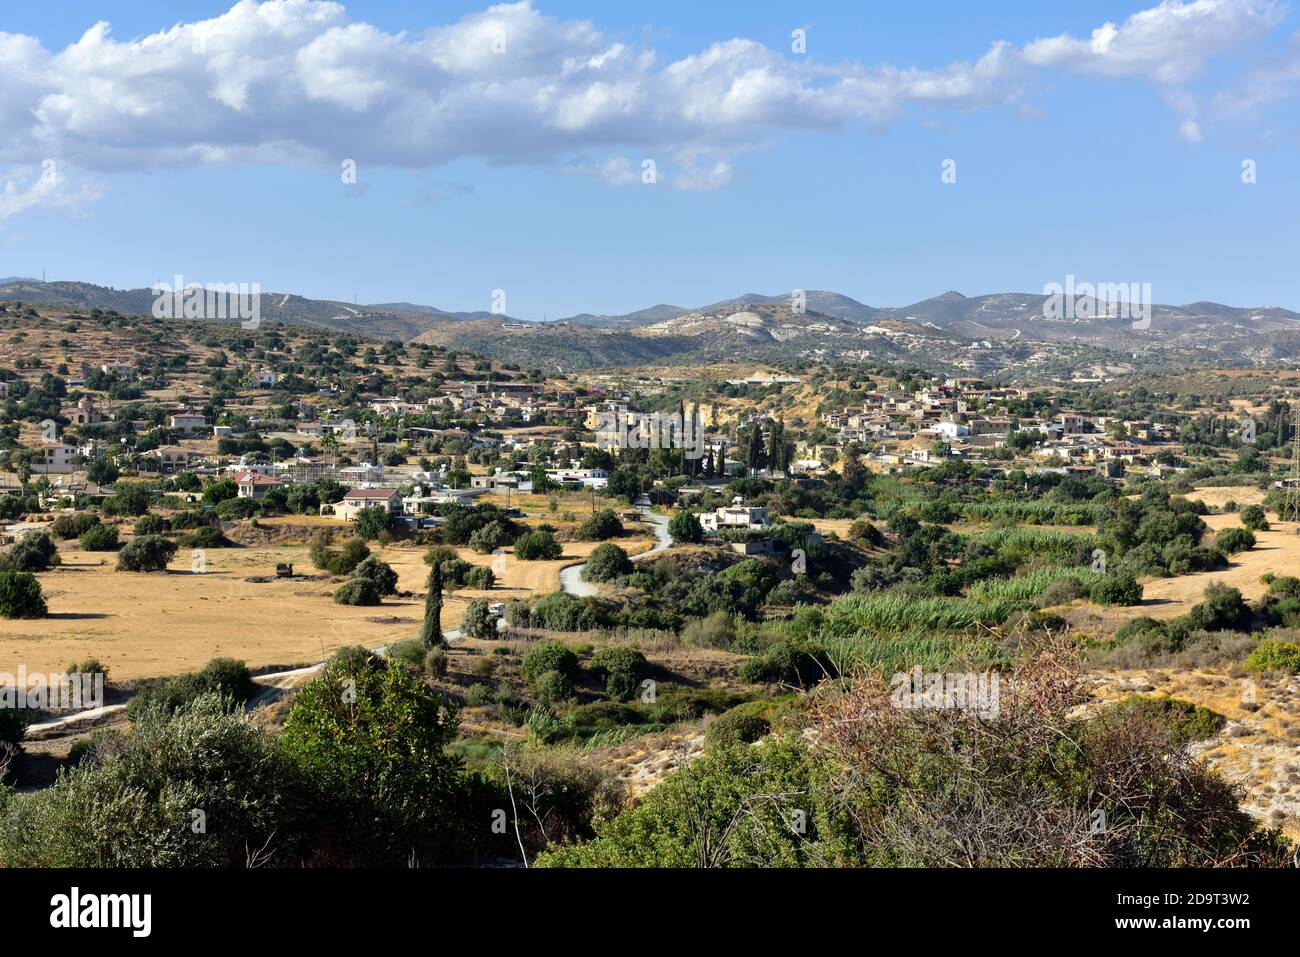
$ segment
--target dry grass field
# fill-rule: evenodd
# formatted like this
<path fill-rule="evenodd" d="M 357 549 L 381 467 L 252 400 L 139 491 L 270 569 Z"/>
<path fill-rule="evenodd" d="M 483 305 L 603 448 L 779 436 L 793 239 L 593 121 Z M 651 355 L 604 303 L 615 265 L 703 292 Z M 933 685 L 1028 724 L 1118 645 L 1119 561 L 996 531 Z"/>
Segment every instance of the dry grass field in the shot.
<path fill-rule="evenodd" d="M 1259 579 L 1268 571 L 1278 575 L 1295 574 L 1300 568 L 1300 524 L 1272 521 L 1270 531 L 1255 532 L 1257 543 L 1254 549 L 1231 556 L 1229 567 L 1217 571 L 1192 574 L 1166 579 L 1155 579 L 1144 582 L 1144 601 L 1139 607 L 1107 609 L 1124 617 L 1147 615 L 1160 620 L 1183 615 L 1201 599 L 1206 585 L 1220 583 L 1238 588 L 1247 601 L 1259 599 L 1267 589 Z M 1206 515 L 1205 520 L 1213 532 L 1241 525 L 1236 514 Z"/>
<path fill-rule="evenodd" d="M 1249 486 L 1201 487 L 1187 494 L 1186 498 L 1203 502 L 1207 506 L 1213 508 L 1221 508 L 1229 502 L 1235 502 L 1240 506 L 1263 503 L 1266 496 L 1265 492 L 1257 488 Z"/>
<path fill-rule="evenodd" d="M 409 545 L 372 548 L 399 573 L 399 589 L 413 596 L 386 599 L 380 607 L 352 607 L 333 603 L 332 594 L 340 580 L 274 580 L 275 565 L 292 561 L 299 576 L 316 576 L 305 544 L 206 550 L 206 571 L 192 572 L 190 552 L 181 549 L 167 573 L 117 573 L 114 554 L 62 550 L 63 566 L 39 575 L 51 616 L 40 621 L 0 620 L 0 672 L 15 673 L 21 663 L 30 672 L 56 671 L 92 655 L 106 664 L 115 680 L 174 674 L 199 668 L 215 655 L 237 657 L 252 667 L 312 663 L 348 644 L 375 647 L 416 635 L 423 612 L 423 594 L 428 568 L 422 561 L 425 549 Z M 496 556 L 499 585 L 491 593 L 461 591 L 443 601 L 443 629 L 457 629 L 469 599 L 485 596 L 500 601 L 549 593 L 559 588 L 559 570 L 588 556 L 596 543 L 565 543 L 564 559 L 548 562 L 517 562 L 512 555 Z M 650 547 L 653 539 L 635 536 L 619 542 L 633 554 Z M 460 556 L 475 564 L 491 565 L 495 558 L 460 548 Z M 312 524 L 295 515 L 291 524 Z"/>

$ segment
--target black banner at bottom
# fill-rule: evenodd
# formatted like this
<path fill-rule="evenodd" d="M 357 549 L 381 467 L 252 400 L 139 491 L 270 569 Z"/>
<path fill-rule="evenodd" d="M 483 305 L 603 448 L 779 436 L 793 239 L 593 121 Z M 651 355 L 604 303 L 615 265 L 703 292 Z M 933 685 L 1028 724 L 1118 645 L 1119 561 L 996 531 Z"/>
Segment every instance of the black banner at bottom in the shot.
<path fill-rule="evenodd" d="M 516 934 L 522 942 L 533 942 L 540 927 L 559 921 L 585 933 L 605 927 L 618 937 L 633 930 L 671 935 L 702 923 L 725 925 L 727 936 L 792 947 L 837 925 L 944 927 L 946 935 L 966 921 L 975 929 L 1041 929 L 1067 939 L 1195 933 L 1217 938 L 1260 931 L 1276 933 L 1293 924 L 1298 871 L 1088 871 L 966 870 L 778 871 L 582 871 L 487 869 L 386 871 L 162 871 L 0 870 L 0 891 L 7 927 L 22 942 L 46 935 L 131 943 L 247 939 L 255 933 L 261 942 L 320 940 L 336 945 L 349 940 L 370 941 L 392 923 L 418 935 L 476 928 L 495 944 Z M 431 919 L 438 929 L 416 927 Z"/>

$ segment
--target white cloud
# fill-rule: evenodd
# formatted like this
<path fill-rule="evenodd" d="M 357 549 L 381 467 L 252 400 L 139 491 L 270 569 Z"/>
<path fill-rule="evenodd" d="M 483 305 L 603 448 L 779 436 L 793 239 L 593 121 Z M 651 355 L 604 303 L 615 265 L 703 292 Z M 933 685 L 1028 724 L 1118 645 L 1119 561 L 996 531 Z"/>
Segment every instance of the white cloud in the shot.
<path fill-rule="evenodd" d="M 1058 67 L 1113 76 L 1143 75 L 1161 82 L 1182 82 L 1198 74 L 1207 58 L 1226 51 L 1271 30 L 1284 17 L 1285 9 L 1274 0 L 1163 0 L 1157 6 L 1132 15 L 1120 27 L 1110 21 L 1095 29 L 1087 40 L 1067 34 L 1036 40 L 1023 47 L 1024 60 L 1034 65 Z"/>
<path fill-rule="evenodd" d="M 978 59 L 931 67 L 824 63 L 733 37 L 666 64 L 651 50 L 606 38 L 590 21 L 565 21 L 542 14 L 530 1 L 495 5 L 447 25 L 393 34 L 351 18 L 343 3 L 308 0 L 240 0 L 223 15 L 119 42 L 106 22 L 93 25 L 78 41 L 55 53 L 31 37 L 0 33 L 0 162 L 31 165 L 51 156 L 74 168 L 109 170 L 249 162 L 336 165 L 345 157 L 361 164 L 423 169 L 468 156 L 499 163 L 551 164 L 617 184 L 639 181 L 639 157 L 660 157 L 663 181 L 679 188 L 716 188 L 731 181 L 735 159 L 779 130 L 835 130 L 854 123 L 880 125 L 920 108 L 1024 107 L 1017 88 L 1031 64 L 1176 81 L 1193 73 L 1207 57 L 1241 43 L 1276 23 L 1280 8 L 1270 0 L 1168 0 L 1117 25 L 1105 24 L 1084 41 L 1065 34 L 1019 47 L 998 40 Z"/>
<path fill-rule="evenodd" d="M 558 21 L 539 12 L 530 1 L 500 5 L 418 33 L 390 33 L 350 19 L 344 5 L 316 0 L 242 0 L 223 15 L 126 41 L 115 40 L 107 23 L 96 24 L 68 48 L 52 54 L 32 38 L 0 33 L 0 157 L 23 162 L 51 154 L 94 170 L 247 161 L 334 162 L 345 155 L 363 163 L 423 167 L 470 155 L 500 162 L 549 162 L 601 148 L 649 151 L 717 150 L 714 160 L 697 177 L 720 182 L 729 156 L 763 129 L 831 129 L 856 120 L 878 121 L 897 116 L 913 104 L 946 104 L 960 109 L 997 101 L 1007 65 L 1002 43 L 974 64 L 951 64 L 934 70 L 815 65 L 809 58 L 789 58 L 750 40 L 732 39 L 664 65 L 653 52 L 608 40 L 588 21 Z"/>
<path fill-rule="evenodd" d="M 1229 89 L 1220 93 L 1214 98 L 1213 113 L 1219 117 L 1232 118 L 1253 115 L 1271 103 L 1293 99 L 1300 95 L 1300 31 L 1291 37 L 1291 41 L 1284 54 L 1257 62 L 1256 66 Z"/>
<path fill-rule="evenodd" d="M 48 163 L 42 169 L 17 171 L 4 180 L 3 188 L 0 192 L 0 222 L 36 208 L 61 209 L 78 215 L 85 206 L 100 196 L 101 190 L 98 185 L 87 181 L 71 182 L 59 170 L 57 164 Z"/>

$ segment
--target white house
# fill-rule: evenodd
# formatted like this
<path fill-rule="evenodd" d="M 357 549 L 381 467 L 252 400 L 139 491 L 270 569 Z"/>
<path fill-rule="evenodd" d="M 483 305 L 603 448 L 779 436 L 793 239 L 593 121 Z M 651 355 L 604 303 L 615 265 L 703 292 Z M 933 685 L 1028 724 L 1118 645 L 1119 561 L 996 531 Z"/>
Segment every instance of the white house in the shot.
<path fill-rule="evenodd" d="M 260 499 L 273 489 L 278 487 L 283 483 L 277 478 L 253 472 L 248 472 L 240 475 L 235 479 L 238 489 L 239 498 Z"/>
<path fill-rule="evenodd" d="M 704 530 L 716 532 L 720 530 L 735 529 L 743 530 L 767 528 L 770 524 L 767 507 L 743 505 L 743 499 L 738 496 L 733 501 L 733 505 L 720 508 L 713 512 L 701 514 L 699 520 Z"/>
<path fill-rule="evenodd" d="M 208 424 L 206 419 L 202 414 L 187 412 L 176 412 L 170 416 L 169 421 L 170 427 L 187 435 L 204 428 Z"/>
<path fill-rule="evenodd" d="M 969 436 L 969 429 L 964 425 L 950 421 L 941 421 L 936 423 L 924 431 L 930 432 L 940 436 L 944 439 L 950 441 Z"/>
<path fill-rule="evenodd" d="M 42 443 L 41 450 L 43 454 L 43 461 L 31 464 L 31 470 L 33 474 L 66 474 L 74 471 L 74 467 L 71 461 L 77 454 L 76 448 L 61 441 L 49 441 Z"/>
<path fill-rule="evenodd" d="M 342 500 L 333 506 L 335 516 L 346 521 L 352 521 L 361 510 L 371 507 L 383 507 L 390 515 L 401 514 L 403 508 L 402 497 L 396 488 L 353 488 L 348 491 Z"/>
<path fill-rule="evenodd" d="M 562 469 L 547 473 L 557 482 L 579 484 L 585 487 L 598 489 L 606 487 L 608 483 L 608 471 L 598 468 L 590 469 Z"/>

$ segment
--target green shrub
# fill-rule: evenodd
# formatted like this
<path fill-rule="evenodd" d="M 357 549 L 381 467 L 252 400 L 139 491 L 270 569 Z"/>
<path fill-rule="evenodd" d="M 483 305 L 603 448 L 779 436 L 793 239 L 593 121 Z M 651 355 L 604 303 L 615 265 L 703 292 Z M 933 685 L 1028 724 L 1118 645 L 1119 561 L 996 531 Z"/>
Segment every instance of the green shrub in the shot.
<path fill-rule="evenodd" d="M 98 516 L 92 513 L 83 512 L 68 514 L 62 514 L 56 517 L 51 527 L 52 535 L 61 540 L 67 540 L 79 538 L 92 527 L 101 523 Z"/>
<path fill-rule="evenodd" d="M 32 573 L 20 571 L 0 571 L 0 616 L 10 619 L 35 619 L 45 617 L 48 612 L 47 604 L 43 597 L 40 583 Z"/>
<path fill-rule="evenodd" d="M 561 557 L 563 549 L 552 533 L 546 531 L 538 530 L 521 535 L 515 542 L 514 551 L 515 556 L 518 560 L 527 561 L 554 560 Z"/>
<path fill-rule="evenodd" d="M 372 580 L 365 578 L 352 578 L 339 587 L 333 594 L 333 600 L 338 604 L 357 606 L 376 606 L 381 604 L 381 598 L 378 588 Z"/>
<path fill-rule="evenodd" d="M 582 578 L 587 581 L 596 582 L 605 582 L 614 580 L 632 571 L 632 563 L 626 551 L 618 545 L 606 542 L 593 549 L 582 572 Z"/>
<path fill-rule="evenodd" d="M 369 506 L 359 510 L 353 519 L 353 525 L 358 537 L 367 541 L 377 539 L 385 532 L 390 530 L 391 518 L 387 509 L 382 506 Z"/>
<path fill-rule="evenodd" d="M 742 705 L 716 718 L 709 726 L 705 734 L 705 749 L 719 749 L 744 744 L 751 744 L 766 736 L 771 730 L 770 722 L 765 718 L 752 712 L 747 706 Z"/>
<path fill-rule="evenodd" d="M 561 642 L 552 640 L 536 643 L 525 653 L 521 665 L 521 673 L 525 680 L 531 683 L 542 674 L 549 671 L 557 671 L 572 680 L 577 678 L 580 670 L 578 657 Z"/>
<path fill-rule="evenodd" d="M 141 715 L 128 734 L 98 733 L 77 763 L 61 775 L 56 785 L 17 799 L 0 814 L 0 860 L 13 867 L 64 867 L 116 869 L 163 867 L 247 867 L 250 849 L 269 847 L 276 851 L 274 862 L 293 860 L 312 844 L 305 839 L 303 799 L 297 780 L 272 737 L 241 714 L 231 714 L 217 696 L 205 695 L 173 713 L 154 712 Z M 191 828 L 195 808 L 207 814 L 208 828 Z"/>
<path fill-rule="evenodd" d="M 592 515 L 578 527 L 574 537 L 581 541 L 602 541 L 622 535 L 624 531 L 622 523 L 612 510 L 606 509 Z"/>
<path fill-rule="evenodd" d="M 632 698 L 648 671 L 648 663 L 642 653 L 630 648 L 615 646 L 607 646 L 596 651 L 591 663 L 593 669 L 604 674 L 606 683 L 606 692 L 614 700 L 624 702 Z"/>
<path fill-rule="evenodd" d="M 1152 698 L 1134 695 L 1117 702 L 1113 707 L 1121 712 L 1137 712 L 1159 718 L 1167 724 L 1177 740 L 1187 742 L 1204 740 L 1216 734 L 1226 723 L 1226 717 L 1211 710 L 1180 699 L 1164 697 Z"/>
<path fill-rule="evenodd" d="M 1253 616 L 1238 589 L 1218 583 L 1206 586 L 1203 594 L 1204 600 L 1193 607 L 1185 616 L 1166 625 L 1166 631 L 1181 620 L 1188 630 L 1215 631 L 1225 629 L 1243 630 L 1249 627 Z"/>
<path fill-rule="evenodd" d="M 472 590 L 489 591 L 494 588 L 496 581 L 495 573 L 490 567 L 476 565 L 467 570 L 464 575 L 463 586 Z"/>
<path fill-rule="evenodd" d="M 326 530 L 321 530 L 312 541 L 310 556 L 315 566 L 337 576 L 350 575 L 360 563 L 369 556 L 370 550 L 362 539 L 355 537 L 347 540 L 338 551 L 330 547 L 332 543 L 332 534 Z"/>
<path fill-rule="evenodd" d="M 176 543 L 160 536 L 145 536 L 132 540 L 118 552 L 117 569 L 121 571 L 144 572 L 165 571 L 178 548 Z"/>
<path fill-rule="evenodd" d="M 79 663 L 75 662 L 69 665 L 66 672 L 69 676 L 90 675 L 103 675 L 104 684 L 108 684 L 109 668 L 97 659 L 92 657 Z"/>
<path fill-rule="evenodd" d="M 184 708 L 201 696 L 215 694 L 226 700 L 228 705 L 241 707 L 253 698 L 259 689 L 244 662 L 229 658 L 213 658 L 201 671 L 157 680 L 146 685 L 132 697 L 128 704 L 128 717 L 135 723 L 148 711 L 157 708 L 169 714 Z"/>
<path fill-rule="evenodd" d="M 803 687 L 809 687 L 828 677 L 834 677 L 838 671 L 821 648 L 802 648 L 788 641 L 779 641 L 768 648 L 761 660 L 761 672 L 747 662 L 741 669 L 742 679 L 756 683 L 760 680 Z M 761 679 L 755 678 L 760 673 Z"/>
<path fill-rule="evenodd" d="M 488 704 L 491 699 L 491 687 L 483 683 L 477 683 L 472 685 L 466 690 L 464 698 L 466 706 L 471 707 L 482 707 Z"/>
<path fill-rule="evenodd" d="M 206 692 L 213 692 L 233 697 L 237 702 L 244 703 L 252 699 L 259 689 L 244 662 L 230 657 L 219 657 L 210 660 L 197 675 Z"/>
<path fill-rule="evenodd" d="M 168 523 L 160 516 L 152 514 L 145 514 L 138 518 L 133 528 L 133 535 L 137 537 L 152 535 L 162 535 L 167 529 Z"/>
<path fill-rule="evenodd" d="M 1141 616 L 1128 621 L 1116 632 L 1115 639 L 1116 644 L 1123 644 L 1141 637 L 1152 634 L 1163 634 L 1164 627 L 1161 622 L 1148 616 Z"/>
<path fill-rule="evenodd" d="M 57 548 L 51 536 L 44 532 L 31 532 L 14 544 L 0 559 L 0 570 L 35 572 L 42 572 L 60 564 Z"/>
<path fill-rule="evenodd" d="M 1273 596 L 1300 598 L 1300 578 L 1293 576 L 1277 576 L 1268 578 L 1268 595 Z"/>
<path fill-rule="evenodd" d="M 367 579 L 373 583 L 379 596 L 393 595 L 397 592 L 398 575 L 389 565 L 374 555 L 369 555 L 355 567 L 352 573 L 353 577 Z"/>
<path fill-rule="evenodd" d="M 1258 642 L 1247 658 L 1245 668 L 1254 671 L 1274 671 L 1292 674 L 1300 673 L 1300 645 L 1273 639 L 1265 639 Z"/>
<path fill-rule="evenodd" d="M 335 851 L 346 855 L 347 863 L 391 866 L 428 865 L 444 858 L 438 851 L 460 837 L 467 811 L 458 803 L 468 795 L 459 760 L 446 749 L 456 736 L 456 710 L 445 705 L 442 693 L 428 686 L 424 679 L 401 667 L 366 667 L 351 673 L 331 664 L 299 692 L 281 733 L 282 749 L 312 783 L 319 798 L 315 809 L 329 832 L 339 836 Z"/>
<path fill-rule="evenodd" d="M 251 498 L 239 497 L 224 500 L 215 506 L 215 514 L 222 519 L 229 521 L 252 518 L 265 506 Z M 272 500 L 266 499 L 264 504 L 268 506 Z"/>
<path fill-rule="evenodd" d="M 426 649 L 418 638 L 397 641 L 390 644 L 384 649 L 385 656 L 389 659 L 400 663 L 413 672 L 423 671 L 426 654 Z"/>
<path fill-rule="evenodd" d="M 224 548 L 234 545 L 217 526 L 204 525 L 179 538 L 178 543 L 181 547 L 193 549 Z"/>
<path fill-rule="evenodd" d="M 447 652 L 441 648 L 432 648 L 426 654 L 424 660 L 424 667 L 425 673 L 431 676 L 441 678 L 447 676 L 449 665 L 449 658 Z M 416 643 L 422 645 L 417 638 Z"/>
<path fill-rule="evenodd" d="M 502 522 L 493 520 L 487 523 L 473 531 L 469 536 L 468 545 L 477 552 L 481 554 L 492 554 L 496 549 L 509 545 L 511 538 L 510 530 Z"/>
<path fill-rule="evenodd" d="M 26 728 L 32 719 L 32 714 L 28 709 L 8 708 L 0 708 L 0 755 L 11 749 L 16 749 L 24 737 Z M 0 814 L 4 805 L 0 800 Z"/>
<path fill-rule="evenodd" d="M 548 670 L 534 677 L 530 682 L 530 687 L 540 703 L 544 705 L 557 705 L 569 699 L 573 693 L 573 683 L 569 676 L 557 670 Z"/>
<path fill-rule="evenodd" d="M 742 663 L 738 672 L 741 679 L 749 683 L 757 684 L 766 682 L 766 667 L 764 661 L 759 658 L 749 658 Z"/>
<path fill-rule="evenodd" d="M 1241 510 L 1240 515 L 1243 527 L 1253 532 L 1269 530 L 1270 525 L 1267 519 L 1265 509 L 1259 505 L 1249 505 Z"/>
<path fill-rule="evenodd" d="M 461 631 L 462 635 L 482 640 L 489 640 L 498 637 L 495 618 L 490 614 L 490 603 L 485 599 L 480 598 L 469 601 L 461 623 Z"/>
<path fill-rule="evenodd" d="M 599 701 L 576 707 L 569 714 L 576 726 L 588 728 L 599 729 L 644 723 L 644 716 L 635 708 L 616 701 Z"/>
<path fill-rule="evenodd" d="M 668 533 L 673 543 L 697 544 L 703 542 L 704 538 L 703 528 L 695 514 L 688 511 L 682 511 L 672 517 L 668 525 Z"/>
<path fill-rule="evenodd" d="M 736 637 L 735 621 L 729 613 L 720 610 L 711 613 L 707 617 L 690 621 L 682 630 L 682 638 L 685 643 L 693 647 L 726 649 L 731 647 Z"/>
<path fill-rule="evenodd" d="M 1142 587 L 1133 576 L 1125 573 L 1118 573 L 1111 576 L 1107 576 L 1093 584 L 1089 594 L 1090 600 L 1096 604 L 1130 606 L 1140 604 L 1143 593 Z"/>
<path fill-rule="evenodd" d="M 1256 540 L 1252 532 L 1245 528 L 1229 528 L 1221 531 L 1216 535 L 1214 542 L 1215 548 L 1228 555 L 1255 548 Z"/>
<path fill-rule="evenodd" d="M 79 537 L 79 546 L 82 550 L 90 552 L 105 551 L 115 551 L 119 546 L 118 532 L 116 528 L 100 524 L 91 527 Z"/>

